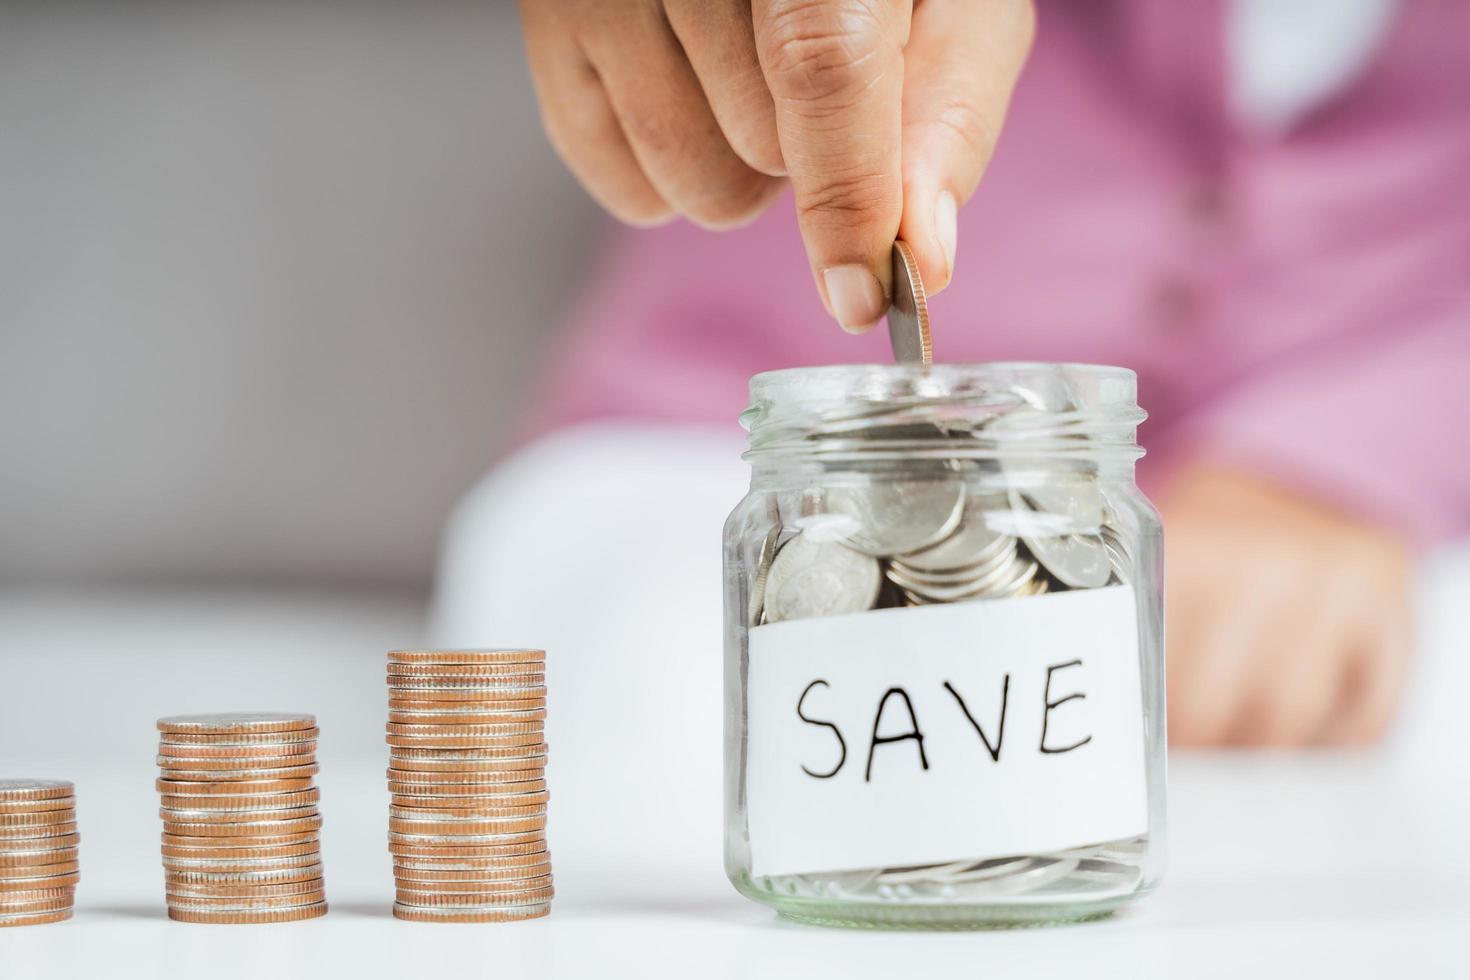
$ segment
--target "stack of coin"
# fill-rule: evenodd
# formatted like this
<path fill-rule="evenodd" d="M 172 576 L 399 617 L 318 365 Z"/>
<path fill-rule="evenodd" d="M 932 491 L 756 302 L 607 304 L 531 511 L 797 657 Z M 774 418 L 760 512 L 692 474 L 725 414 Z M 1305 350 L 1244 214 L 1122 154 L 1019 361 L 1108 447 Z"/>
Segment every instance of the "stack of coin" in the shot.
<path fill-rule="evenodd" d="M 396 869 L 395 916 L 407 920 L 447 922 L 505 922 L 546 916 L 554 893 L 545 833 L 548 795 L 544 775 L 547 748 L 544 738 L 545 698 L 543 651 L 522 649 L 393 651 L 387 660 L 390 709 L 387 738 L 390 748 L 389 789 L 391 794 L 389 848 Z"/>
<path fill-rule="evenodd" d="M 326 912 L 320 851 L 316 748 L 319 731 L 313 715 L 292 713 L 178 715 L 159 719 L 159 754 L 163 857 L 169 918 L 196 923 L 272 923 L 314 918 Z"/>
<path fill-rule="evenodd" d="M 0 779 L 0 927 L 42 924 L 71 918 L 78 875 L 78 841 L 73 783 L 56 780 Z"/>

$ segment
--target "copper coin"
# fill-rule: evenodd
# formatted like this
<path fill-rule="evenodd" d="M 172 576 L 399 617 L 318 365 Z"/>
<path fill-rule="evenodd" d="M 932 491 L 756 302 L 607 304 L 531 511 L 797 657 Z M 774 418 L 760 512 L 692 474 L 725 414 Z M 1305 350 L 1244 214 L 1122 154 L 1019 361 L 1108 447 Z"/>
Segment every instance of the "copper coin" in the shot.
<path fill-rule="evenodd" d="M 539 710 L 544 712 L 546 705 L 546 698 L 542 696 L 513 700 L 499 699 L 489 704 L 481 704 L 473 700 L 464 701 L 452 700 L 424 700 L 409 698 L 389 697 L 389 711 L 418 712 L 431 712 L 441 714 L 450 714 L 488 712 L 513 712 Z"/>
<path fill-rule="evenodd" d="M 320 789 L 314 788 L 300 792 L 265 795 L 231 796 L 221 795 L 195 796 L 161 795 L 161 804 L 168 808 L 178 810 L 249 811 L 282 809 L 315 804 L 320 801 Z"/>
<path fill-rule="evenodd" d="M 257 924 L 290 922 L 318 917 L 326 914 L 328 906 L 324 901 L 314 905 L 279 909 L 265 909 L 250 911 L 198 911 L 170 907 L 168 911 L 169 918 L 178 921 L 205 924 Z"/>
<path fill-rule="evenodd" d="M 267 821 L 280 821 L 316 817 L 320 816 L 319 808 L 314 804 L 288 809 L 242 811 L 234 810 L 176 810 L 160 807 L 160 817 L 167 822 L 211 824 L 255 824 Z"/>
<path fill-rule="evenodd" d="M 168 899 L 186 900 L 189 905 L 201 900 L 234 899 L 266 900 L 307 895 L 320 896 L 323 891 L 322 878 L 318 877 L 296 881 L 187 883 L 171 880 L 165 882 Z"/>
<path fill-rule="evenodd" d="M 477 851 L 486 848 L 499 848 L 539 840 L 544 847 L 544 827 L 532 827 L 523 829 L 510 829 L 479 833 L 468 833 L 463 831 L 433 832 L 389 830 L 390 854 L 394 844 L 411 846 L 415 848 L 442 849 L 466 848 Z"/>
<path fill-rule="evenodd" d="M 422 838 L 494 836 L 545 829 L 546 816 L 513 820 L 456 821 L 444 821 L 440 822 L 407 820 L 399 818 L 390 818 L 389 825 L 390 832 L 412 835 Z"/>
<path fill-rule="evenodd" d="M 446 665 L 467 664 L 534 663 L 544 662 L 545 650 L 533 648 L 486 648 L 482 649 L 441 650 L 395 650 L 388 653 L 388 662 L 399 664 L 441 664 Z"/>
<path fill-rule="evenodd" d="M 75 887 L 21 892 L 0 893 L 0 915 L 53 911 L 70 907 L 74 904 Z"/>
<path fill-rule="evenodd" d="M 521 745 L 502 745 L 457 747 L 453 746 L 391 746 L 390 760 L 429 760 L 471 762 L 544 757 L 550 748 L 543 740 Z"/>
<path fill-rule="evenodd" d="M 320 734 L 320 727 L 311 727 L 292 731 L 254 733 L 246 732 L 224 733 L 161 733 L 160 744 L 181 745 L 247 746 L 274 745 L 317 740 Z"/>
<path fill-rule="evenodd" d="M 67 848 L 74 848 L 80 843 L 80 835 L 74 832 L 35 838 L 4 839 L 4 843 L 0 843 L 0 861 L 6 854 L 22 857 L 42 851 L 50 851 Z"/>
<path fill-rule="evenodd" d="M 449 736 L 427 737 L 386 735 L 385 740 L 390 747 L 412 750 L 469 749 L 503 750 L 545 745 L 542 731 L 527 734 L 496 736 Z"/>
<path fill-rule="evenodd" d="M 451 822 L 455 821 L 480 822 L 498 820 L 514 820 L 544 816 L 547 810 L 545 805 L 527 807 L 465 806 L 446 808 L 421 809 L 397 805 L 389 805 L 389 817 L 409 821 Z"/>
<path fill-rule="evenodd" d="M 313 763 L 308 765 L 298 765 L 276 768 L 256 768 L 236 770 L 209 770 L 190 768 L 166 768 L 160 770 L 160 777 L 165 780 L 198 781 L 223 781 L 296 780 L 317 775 L 319 771 L 319 765 Z"/>
<path fill-rule="evenodd" d="M 16 813 L 0 813 L 0 828 L 13 828 L 32 827 L 75 822 L 75 812 L 72 808 L 67 809 Z"/>
<path fill-rule="evenodd" d="M 390 707 L 395 706 L 394 701 L 411 700 L 418 703 L 434 702 L 443 703 L 475 703 L 489 706 L 493 705 L 500 711 L 502 704 L 520 704 L 529 700 L 540 700 L 544 706 L 546 690 L 544 683 L 533 686 L 510 688 L 497 691 L 478 690 L 430 689 L 401 690 L 390 688 Z"/>
<path fill-rule="evenodd" d="M 29 890 L 41 891 L 75 887 L 80 879 L 74 862 L 72 871 L 41 877 L 18 879 L 0 879 L 0 902 L 4 901 L 8 895 Z"/>
<path fill-rule="evenodd" d="M 463 776 L 477 777 L 496 774 L 513 775 L 519 779 L 540 778 L 544 772 L 546 761 L 544 756 L 534 757 L 466 760 L 446 759 L 392 759 L 391 772 L 411 776 L 424 775 Z"/>
<path fill-rule="evenodd" d="M 542 848 L 537 851 L 527 851 L 520 854 L 498 854 L 493 857 L 480 857 L 460 858 L 440 857 L 428 858 L 399 854 L 392 855 L 392 867 L 397 871 L 513 871 L 517 868 L 526 868 L 541 864 L 551 865 L 551 855 L 542 842 Z"/>
<path fill-rule="evenodd" d="M 509 891 L 489 891 L 462 893 L 425 890 L 396 889 L 395 900 L 403 904 L 418 907 L 433 907 L 470 905 L 488 907 L 493 907 L 503 903 L 510 906 L 548 902 L 554 897 L 554 889 L 550 887 Z"/>
<path fill-rule="evenodd" d="M 321 863 L 322 857 L 318 848 L 305 853 L 275 858 L 242 858 L 226 855 L 207 855 L 183 857 L 165 855 L 161 860 L 166 873 L 235 874 L 288 875 Z"/>
<path fill-rule="evenodd" d="M 317 853 L 320 839 L 315 835 L 310 835 L 311 839 L 303 842 L 271 846 L 253 847 L 236 846 L 234 842 L 219 844 L 212 840 L 208 846 L 191 845 L 187 846 L 165 844 L 161 850 L 165 860 L 172 858 L 187 860 L 199 858 L 214 858 L 244 862 L 257 860 L 266 861 L 290 859 Z"/>
<path fill-rule="evenodd" d="M 161 835 L 163 845 L 184 847 L 217 846 L 235 849 L 250 849 L 292 845 L 319 842 L 319 831 L 313 831 L 272 834 L 262 834 L 232 837 L 225 840 L 215 837 L 173 834 L 166 832 Z"/>
<path fill-rule="evenodd" d="M 295 779 L 266 779 L 212 782 L 162 779 L 156 780 L 155 787 L 161 794 L 184 796 L 229 796 L 234 797 L 257 796 L 268 796 L 284 793 L 302 792 L 314 789 L 313 781 L 309 778 Z"/>
<path fill-rule="evenodd" d="M 395 902 L 392 913 L 395 917 L 406 921 L 460 923 L 490 923 L 519 921 L 542 917 L 549 915 L 550 905 L 546 903 L 502 909 L 436 909 L 411 907 Z"/>
<path fill-rule="evenodd" d="M 207 771 L 211 772 L 245 770 L 266 770 L 304 766 L 316 763 L 314 751 L 303 755 L 241 757 L 205 758 L 166 756 L 156 756 L 158 766 L 173 770 Z"/>
<path fill-rule="evenodd" d="M 522 769 L 498 769 L 483 771 L 450 770 L 446 771 L 423 771 L 394 767 L 387 770 L 389 782 L 418 783 L 433 785 L 488 784 L 497 785 L 533 780 L 544 779 L 544 764 Z"/>
<path fill-rule="evenodd" d="M 158 720 L 157 727 L 160 732 L 171 733 L 226 734 L 283 732 L 317 727 L 314 715 L 303 713 L 264 713 L 226 713 L 183 715 L 165 717 Z"/>
<path fill-rule="evenodd" d="M 61 910 L 51 912 L 27 913 L 12 915 L 0 914 L 0 928 L 33 925 L 38 925 L 64 921 L 72 918 L 73 908 L 66 908 Z"/>
<path fill-rule="evenodd" d="M 252 766 L 256 764 L 255 760 L 302 756 L 314 756 L 317 748 L 316 739 L 275 745 L 232 746 L 191 744 L 186 746 L 161 743 L 158 748 L 159 757 L 170 759 L 226 760 L 239 760 Z"/>
<path fill-rule="evenodd" d="M 390 663 L 387 668 L 387 676 L 391 678 L 406 678 L 421 677 L 433 679 L 455 679 L 474 680 L 545 673 L 541 664 L 458 664 L 454 665 L 434 664 L 400 664 Z"/>
<path fill-rule="evenodd" d="M 44 860 L 31 859 L 30 863 L 20 865 L 0 865 L 0 881 L 39 877 L 68 873 L 77 870 L 78 861 L 74 849 L 67 849 L 73 853 L 68 857 L 58 858 L 54 855 L 64 852 L 53 852 Z"/>
<path fill-rule="evenodd" d="M 530 880 L 550 876 L 552 868 L 550 862 L 515 867 L 460 870 L 424 869 L 395 865 L 394 876 L 399 883 L 428 882 L 493 882 Z"/>
<path fill-rule="evenodd" d="M 182 837 L 268 837 L 318 831 L 322 824 L 321 816 L 311 816 L 278 821 L 264 821 L 245 823 L 195 823 L 164 820 L 166 834 Z"/>
<path fill-rule="evenodd" d="M 73 821 L 69 822 L 29 826 L 7 827 L 0 826 L 0 841 L 6 842 L 2 846 L 7 850 L 27 848 L 17 845 L 21 842 L 73 835 L 77 832 L 77 824 Z"/>
<path fill-rule="evenodd" d="M 0 800 L 8 801 L 49 799 L 53 798 L 74 796 L 74 785 L 71 781 L 42 779 L 0 779 Z"/>
<path fill-rule="evenodd" d="M 495 737 L 544 733 L 544 723 L 536 720 L 482 724 L 460 723 L 407 724 L 390 722 L 386 727 L 386 733 L 391 736 L 407 736 L 432 738 L 442 736 L 482 736 Z"/>
<path fill-rule="evenodd" d="M 447 844 L 418 843 L 409 835 L 390 835 L 389 852 L 397 860 L 408 859 L 426 861 L 458 861 L 502 860 L 540 854 L 547 850 L 544 833 L 507 835 L 507 839 L 498 842 L 475 845 L 463 844 L 461 838 L 454 838 Z"/>
<path fill-rule="evenodd" d="M 41 851 L 9 852 L 0 852 L 0 876 L 9 876 L 35 873 L 34 869 L 60 864 L 75 863 L 78 857 L 78 847 L 67 847 Z"/>
<path fill-rule="evenodd" d="M 474 699 L 489 701 L 514 693 L 517 698 L 545 698 L 545 674 L 502 674 L 496 677 L 388 677 L 388 697 L 393 698 L 422 698 L 429 702 L 442 692 L 467 693 Z"/>
<path fill-rule="evenodd" d="M 547 783 L 543 777 L 535 779 L 505 780 L 495 782 L 431 782 L 390 779 L 388 783 L 389 792 L 396 795 L 446 797 L 532 793 L 544 791 Z"/>
<path fill-rule="evenodd" d="M 389 723 L 397 725 L 411 724 L 416 725 L 496 725 L 533 722 L 544 722 L 546 715 L 545 708 L 520 711 L 469 711 L 447 712 L 390 710 Z"/>
<path fill-rule="evenodd" d="M 0 797 L 0 814 L 15 813 L 30 813 L 69 809 L 74 809 L 76 801 L 74 796 L 61 796 L 35 800 L 23 799 L 8 800 Z"/>
<path fill-rule="evenodd" d="M 493 901 L 502 896 L 519 896 L 529 892 L 545 890 L 553 887 L 551 876 L 548 872 L 531 879 L 490 881 L 470 880 L 406 881 L 400 878 L 395 878 L 395 885 L 401 900 L 413 904 L 426 904 L 417 900 L 417 895 L 450 896 L 476 896 Z"/>
<path fill-rule="evenodd" d="M 169 896 L 170 907 L 192 911 L 208 911 L 212 910 L 241 911 L 288 908 L 316 904 L 325 900 L 324 891 L 319 887 L 313 890 L 286 895 L 205 897 L 187 896 Z"/>
<path fill-rule="evenodd" d="M 545 808 L 549 799 L 549 793 L 543 791 L 532 793 L 510 794 L 483 794 L 475 796 L 437 797 L 392 794 L 391 806 L 411 810 L 433 810 L 443 812 L 488 812 L 489 807 L 499 810 L 517 810 L 531 808 Z"/>
<path fill-rule="evenodd" d="M 191 881 L 287 881 L 321 876 L 322 863 L 320 852 L 282 860 L 267 862 L 244 862 L 223 858 L 214 861 L 168 858 L 163 860 L 166 880 Z"/>
<path fill-rule="evenodd" d="M 253 870 L 247 871 L 228 870 L 214 871 L 167 869 L 165 876 L 166 884 L 181 886 L 197 886 L 220 885 L 251 886 L 279 884 L 290 884 L 321 879 L 324 865 L 318 862 L 300 867 L 274 869 L 262 871 Z"/>

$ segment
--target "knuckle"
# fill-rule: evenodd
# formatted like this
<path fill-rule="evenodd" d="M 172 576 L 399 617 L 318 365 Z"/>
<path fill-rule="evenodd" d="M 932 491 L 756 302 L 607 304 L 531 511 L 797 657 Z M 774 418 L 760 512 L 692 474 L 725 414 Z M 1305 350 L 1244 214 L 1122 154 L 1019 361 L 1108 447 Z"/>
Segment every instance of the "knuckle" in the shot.
<path fill-rule="evenodd" d="M 844 101 L 868 87 L 881 68 L 877 63 L 886 41 L 883 19 L 871 4 L 858 0 L 776 0 L 762 29 L 763 62 L 774 94 L 783 99 L 818 104 Z"/>
<path fill-rule="evenodd" d="M 888 215 L 892 198 L 890 178 L 884 176 L 856 174 L 829 176 L 816 187 L 805 191 L 797 201 L 798 214 L 803 219 L 847 225 L 869 222 L 876 217 Z"/>
<path fill-rule="evenodd" d="M 990 122 L 971 99 L 953 94 L 943 99 L 912 123 L 915 128 L 928 133 L 933 138 L 959 144 L 974 158 L 982 160 L 988 158 L 995 143 L 996 135 Z"/>

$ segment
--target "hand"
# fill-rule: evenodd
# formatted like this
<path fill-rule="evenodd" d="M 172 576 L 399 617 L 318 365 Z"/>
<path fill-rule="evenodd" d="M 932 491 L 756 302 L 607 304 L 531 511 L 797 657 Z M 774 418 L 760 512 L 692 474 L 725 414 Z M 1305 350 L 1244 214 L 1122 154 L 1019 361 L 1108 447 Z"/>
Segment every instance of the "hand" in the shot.
<path fill-rule="evenodd" d="M 1288 493 L 1254 477 L 1225 470 L 1197 468 L 1182 476 L 1164 500 L 1170 742 L 1185 745 L 1278 745 L 1363 744 L 1379 738 L 1395 713 L 1411 649 L 1411 558 L 1405 546 L 1391 534 Z"/>
<path fill-rule="evenodd" d="M 991 154 L 1015 82 L 1030 45 L 1034 23 L 1030 0 L 521 0 L 530 67 L 551 142 L 594 198 L 616 216 L 638 226 L 659 223 L 678 213 L 713 229 L 750 221 L 779 193 L 784 175 L 794 187 L 799 222 L 814 274 L 828 309 L 846 329 L 862 333 L 883 317 L 891 290 L 891 246 L 900 235 L 913 246 L 926 285 L 936 292 L 950 282 L 955 258 L 957 210 L 977 185 Z"/>

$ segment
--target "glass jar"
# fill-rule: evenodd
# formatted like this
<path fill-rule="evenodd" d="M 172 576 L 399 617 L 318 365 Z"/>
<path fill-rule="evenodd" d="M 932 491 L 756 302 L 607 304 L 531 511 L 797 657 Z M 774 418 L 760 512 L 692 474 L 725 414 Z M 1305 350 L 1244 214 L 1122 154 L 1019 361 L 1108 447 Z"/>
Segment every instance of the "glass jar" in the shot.
<path fill-rule="evenodd" d="M 1073 921 L 1104 915 L 1155 887 L 1163 866 L 1165 751 L 1160 522 L 1134 483 L 1135 428 L 1143 419 L 1131 370 L 1083 365 L 831 366 L 758 374 L 742 421 L 749 431 L 750 492 L 729 517 L 724 534 L 726 649 L 726 868 L 738 891 L 793 918 L 828 924 L 931 928 L 969 928 Z"/>

